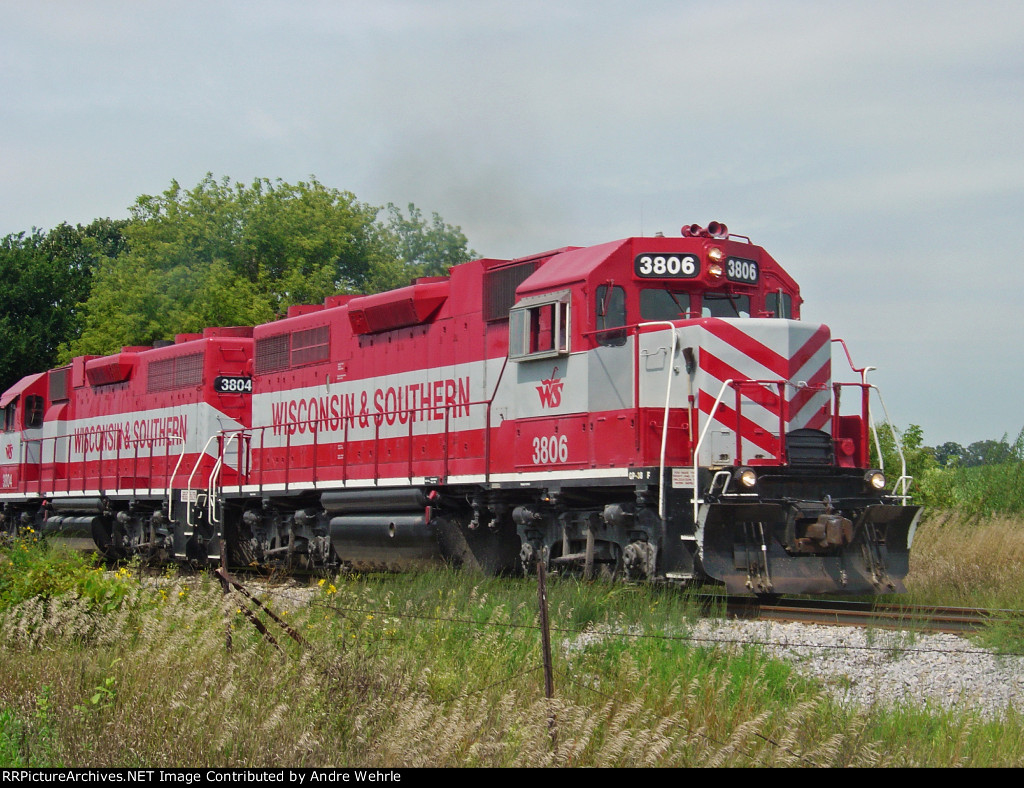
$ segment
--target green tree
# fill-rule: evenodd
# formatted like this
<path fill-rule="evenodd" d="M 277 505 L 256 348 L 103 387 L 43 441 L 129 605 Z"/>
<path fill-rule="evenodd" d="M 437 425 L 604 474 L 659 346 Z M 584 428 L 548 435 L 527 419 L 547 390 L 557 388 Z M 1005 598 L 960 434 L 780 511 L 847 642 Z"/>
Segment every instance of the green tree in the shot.
<path fill-rule="evenodd" d="M 434 212 L 429 223 L 424 219 L 420 210 L 412 202 L 408 206 L 408 217 L 404 216 L 401 210 L 390 202 L 387 207 L 388 219 L 386 226 L 397 244 L 397 256 L 408 266 L 412 267 L 420 276 L 442 276 L 447 274 L 450 267 L 475 258 L 478 253 L 468 248 L 468 242 L 460 227 L 446 224 L 438 213 Z"/>
<path fill-rule="evenodd" d="M 966 451 L 961 445 L 955 442 L 946 442 L 935 448 L 935 456 L 938 463 L 943 466 L 950 467 L 957 467 L 962 465 L 966 456 Z"/>
<path fill-rule="evenodd" d="M 0 386 L 6 388 L 25 375 L 52 367 L 57 363 L 59 346 L 77 337 L 82 322 L 78 306 L 88 297 L 93 273 L 104 261 L 123 252 L 127 246 L 123 231 L 126 224 L 123 220 L 98 219 L 87 226 L 74 226 L 64 223 L 46 233 L 35 228 L 31 233 L 12 234 L 0 240 L 0 330 L 4 340 L 0 347 Z"/>
<path fill-rule="evenodd" d="M 984 440 L 971 443 L 964 451 L 964 467 L 973 467 L 998 464 L 1010 461 L 1014 453 L 1005 436 L 1000 440 Z"/>
<path fill-rule="evenodd" d="M 154 341 L 216 325 L 252 325 L 272 319 L 293 304 L 320 302 L 328 295 L 340 292 L 360 292 L 376 285 L 388 286 L 398 275 L 391 238 L 376 222 L 378 209 L 358 202 L 352 194 L 328 188 L 314 179 L 296 185 L 259 178 L 248 186 L 207 175 L 194 189 L 184 190 L 176 181 L 161 195 L 143 195 L 136 200 L 125 233 L 128 250 L 96 268 L 91 296 L 83 303 L 84 328 L 80 337 L 66 345 L 64 356 L 112 352 L 122 345 L 148 345 Z"/>
<path fill-rule="evenodd" d="M 877 448 L 873 441 L 871 449 L 871 461 L 875 466 L 884 465 L 886 475 L 893 484 L 901 473 L 902 465 L 897 445 L 898 439 L 906 465 L 906 473 L 919 483 L 925 476 L 928 471 L 938 467 L 933 449 L 923 445 L 923 429 L 918 425 L 910 424 L 903 432 L 886 424 L 880 424 L 877 431 L 878 441 L 881 447 L 881 463 L 879 459 Z"/>

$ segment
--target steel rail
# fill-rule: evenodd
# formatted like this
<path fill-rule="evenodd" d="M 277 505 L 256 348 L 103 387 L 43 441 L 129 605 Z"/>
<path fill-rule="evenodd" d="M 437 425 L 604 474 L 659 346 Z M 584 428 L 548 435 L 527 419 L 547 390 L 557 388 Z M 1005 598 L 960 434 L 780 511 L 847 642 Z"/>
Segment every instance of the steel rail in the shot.
<path fill-rule="evenodd" d="M 979 609 L 966 607 L 883 605 L 867 602 L 803 599 L 762 599 L 747 597 L 718 598 L 717 605 L 724 608 L 727 617 L 736 618 L 841 626 L 852 626 L 962 634 L 969 633 L 998 622 L 1024 621 L 1024 611 Z M 709 596 L 707 604 L 712 607 L 717 603 Z"/>

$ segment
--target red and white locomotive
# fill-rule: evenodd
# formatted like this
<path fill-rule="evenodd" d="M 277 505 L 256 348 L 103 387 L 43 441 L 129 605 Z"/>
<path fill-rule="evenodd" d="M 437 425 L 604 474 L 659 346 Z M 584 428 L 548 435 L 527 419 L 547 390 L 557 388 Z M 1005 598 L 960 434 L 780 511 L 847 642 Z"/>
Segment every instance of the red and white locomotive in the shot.
<path fill-rule="evenodd" d="M 569 247 L 515 260 L 481 259 L 454 266 L 448 277 L 421 278 L 408 287 L 375 295 L 330 297 L 323 305 L 293 307 L 286 318 L 250 329 L 214 329 L 160 348 L 127 348 L 112 357 L 75 359 L 70 366 L 24 379 L 1 397 L 6 429 L 0 442 L 1 499 L 6 528 L 86 529 L 107 553 L 200 559 L 220 557 L 222 539 L 231 562 L 329 566 L 339 562 L 400 565 L 413 561 L 446 560 L 496 571 L 531 570 L 539 560 L 558 570 L 660 581 L 718 580 L 735 593 L 880 593 L 901 589 L 920 508 L 907 503 L 905 475 L 889 493 L 882 470 L 869 467 L 869 384 L 833 382 L 829 328 L 801 322 L 798 284 L 760 247 L 716 224 L 684 227 L 682 237 L 636 237 L 585 248 Z"/>
<path fill-rule="evenodd" d="M 252 328 L 211 328 L 200 334 L 183 334 L 157 347 L 124 347 L 120 353 L 104 357 L 78 357 L 65 367 L 25 377 L 0 397 L 3 431 L 0 435 L 0 499 L 3 522 L 9 532 L 30 527 L 41 533 L 81 534 L 90 537 L 103 552 L 122 553 L 162 553 L 198 559 L 215 534 L 196 528 L 207 524 L 187 518 L 173 523 L 169 513 L 179 510 L 171 499 L 176 490 L 181 500 L 194 500 L 196 487 L 205 488 L 215 471 L 217 478 L 237 482 L 239 467 L 231 457 L 223 457 L 218 444 L 223 434 L 250 426 L 250 395 L 233 381 L 251 381 Z"/>

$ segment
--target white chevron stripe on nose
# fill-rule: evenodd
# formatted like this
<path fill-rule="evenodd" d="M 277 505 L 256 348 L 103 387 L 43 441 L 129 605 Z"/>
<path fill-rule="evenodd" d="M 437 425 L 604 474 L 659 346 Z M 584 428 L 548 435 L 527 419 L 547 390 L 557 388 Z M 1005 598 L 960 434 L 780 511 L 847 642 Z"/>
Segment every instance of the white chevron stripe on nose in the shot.
<path fill-rule="evenodd" d="M 727 429 L 741 431 L 743 457 L 772 455 L 778 457 L 778 434 L 802 428 L 829 430 L 831 420 L 831 353 L 830 332 L 826 326 L 774 319 L 707 319 L 702 322 L 699 387 L 701 412 L 707 416 L 725 380 L 770 382 L 740 385 L 740 407 L 737 415 L 735 392 L 726 392 L 714 419 Z"/>

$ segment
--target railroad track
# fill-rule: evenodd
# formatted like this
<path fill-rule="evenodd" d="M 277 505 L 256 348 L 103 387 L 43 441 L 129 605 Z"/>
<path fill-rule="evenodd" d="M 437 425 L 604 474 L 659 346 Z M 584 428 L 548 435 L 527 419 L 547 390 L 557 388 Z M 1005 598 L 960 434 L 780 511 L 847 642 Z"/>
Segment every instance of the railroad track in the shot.
<path fill-rule="evenodd" d="M 868 627 L 962 634 L 970 633 L 998 622 L 1024 622 L 1024 615 L 1021 611 L 937 606 L 911 606 L 835 600 L 807 599 L 774 599 L 769 601 L 743 597 L 729 597 L 725 599 L 726 614 L 731 618 L 754 619 L 831 625 Z"/>

